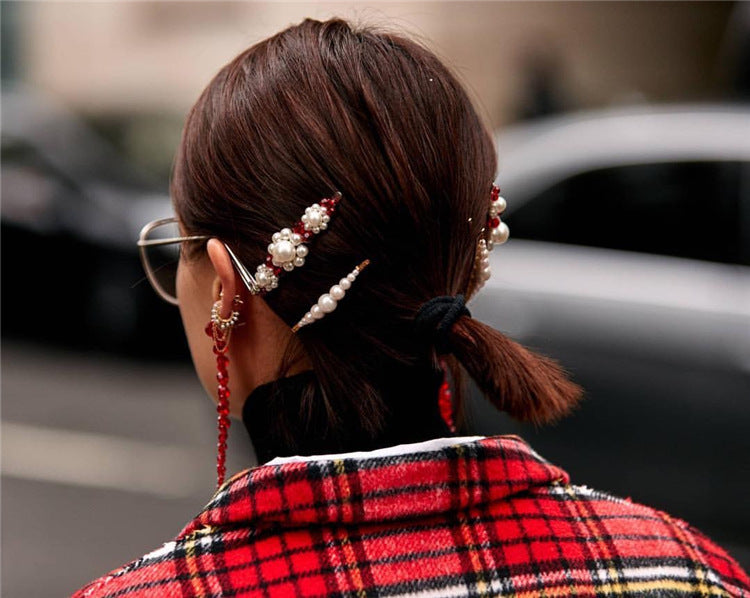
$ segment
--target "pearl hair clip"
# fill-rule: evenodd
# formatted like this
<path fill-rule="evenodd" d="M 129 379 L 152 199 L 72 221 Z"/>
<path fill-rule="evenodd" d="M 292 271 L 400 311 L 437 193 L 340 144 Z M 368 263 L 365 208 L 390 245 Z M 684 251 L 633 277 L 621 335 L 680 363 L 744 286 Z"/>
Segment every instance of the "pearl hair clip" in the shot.
<path fill-rule="evenodd" d="M 473 275 L 472 294 L 482 288 L 491 275 L 490 269 L 489 254 L 495 245 L 505 244 L 509 237 L 509 228 L 506 223 L 501 221 L 500 216 L 505 210 L 507 206 L 505 198 L 500 195 L 500 188 L 493 182 L 491 190 L 491 199 L 487 222 L 487 227 L 490 231 L 489 239 L 486 240 L 483 236 L 478 241 Z"/>
<path fill-rule="evenodd" d="M 291 228 L 284 228 L 272 235 L 271 242 L 268 246 L 268 253 L 264 263 L 258 266 L 254 277 L 246 272 L 243 280 L 251 294 L 258 294 L 267 292 L 277 288 L 279 276 L 282 271 L 291 271 L 296 267 L 303 266 L 309 251 L 305 242 L 315 235 L 326 229 L 333 213 L 342 196 L 341 191 L 336 191 L 333 196 L 322 199 L 319 203 L 315 203 L 307 208 L 299 221 Z"/>
<path fill-rule="evenodd" d="M 344 298 L 346 291 L 350 289 L 352 284 L 356 279 L 359 273 L 371 262 L 368 258 L 361 263 L 350 273 L 345 277 L 340 280 L 338 284 L 332 286 L 327 293 L 322 294 L 316 303 L 312 307 L 292 329 L 294 334 L 302 327 L 310 324 L 335 310 L 339 301 Z"/>

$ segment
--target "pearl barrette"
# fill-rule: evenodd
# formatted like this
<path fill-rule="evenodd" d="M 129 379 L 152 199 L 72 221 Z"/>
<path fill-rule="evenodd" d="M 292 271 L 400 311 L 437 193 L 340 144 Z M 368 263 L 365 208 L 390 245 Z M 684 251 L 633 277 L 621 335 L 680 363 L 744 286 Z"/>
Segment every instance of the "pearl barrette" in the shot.
<path fill-rule="evenodd" d="M 368 258 L 361 263 L 350 273 L 336 284 L 331 287 L 328 292 L 321 295 L 316 303 L 312 307 L 292 329 L 295 334 L 302 327 L 308 325 L 323 317 L 327 314 L 333 312 L 336 308 L 339 301 L 344 298 L 346 291 L 350 289 L 352 284 L 356 279 L 359 273 L 371 262 Z"/>
<path fill-rule="evenodd" d="M 505 198 L 499 195 L 500 189 L 497 185 L 493 184 L 491 194 L 491 200 L 487 225 L 490 230 L 490 236 L 487 242 L 487 248 L 492 251 L 494 244 L 503 244 L 509 239 L 509 230 L 508 225 L 501 221 L 500 216 L 505 210 L 507 206 Z"/>
<path fill-rule="evenodd" d="M 343 195 L 338 191 L 332 196 L 321 200 L 306 209 L 300 220 L 291 228 L 284 228 L 272 235 L 265 262 L 257 267 L 254 279 L 256 289 L 255 293 L 264 293 L 277 288 L 279 277 L 282 271 L 291 271 L 296 267 L 303 266 L 309 251 L 305 243 L 314 235 L 326 230 L 338 203 Z"/>
<path fill-rule="evenodd" d="M 490 251 L 497 245 L 505 243 L 509 237 L 509 228 L 506 223 L 501 221 L 500 216 L 505 210 L 507 206 L 505 198 L 499 195 L 501 189 L 493 183 L 491 190 L 491 199 L 487 222 L 490 233 L 488 239 L 481 237 L 478 242 L 475 256 L 474 269 L 472 275 L 471 293 L 472 295 L 482 288 L 491 275 L 489 256 Z"/>
<path fill-rule="evenodd" d="M 474 288 L 473 292 L 475 293 L 482 288 L 491 275 L 489 257 L 489 251 L 487 247 L 487 241 L 482 237 L 477 244 L 477 250 L 475 258 L 474 271 Z"/>

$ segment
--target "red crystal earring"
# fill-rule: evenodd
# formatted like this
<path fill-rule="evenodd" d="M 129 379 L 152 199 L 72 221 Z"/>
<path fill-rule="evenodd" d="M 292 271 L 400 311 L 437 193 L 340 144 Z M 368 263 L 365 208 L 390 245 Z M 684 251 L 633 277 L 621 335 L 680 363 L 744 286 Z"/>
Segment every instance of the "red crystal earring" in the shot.
<path fill-rule="evenodd" d="M 226 454 L 228 431 L 230 426 L 229 411 L 229 400 L 230 392 L 228 384 L 229 380 L 228 369 L 229 359 L 226 354 L 232 329 L 239 319 L 239 312 L 234 308 L 228 318 L 222 318 L 220 314 L 222 294 L 220 300 L 213 304 L 211 318 L 205 329 L 206 334 L 213 339 L 213 352 L 216 356 L 218 386 L 217 390 L 218 402 L 217 409 L 218 419 L 217 466 L 217 489 L 223 484 L 226 471 Z M 235 296 L 233 300 L 233 308 L 237 307 L 243 303 L 239 296 Z"/>
<path fill-rule="evenodd" d="M 447 365 L 444 360 L 440 360 L 440 365 L 443 372 L 443 381 L 440 387 L 438 400 L 439 408 L 441 416 L 452 432 L 456 433 L 456 428 L 453 417 L 453 404 L 452 395 L 448 378 L 448 370 Z"/>

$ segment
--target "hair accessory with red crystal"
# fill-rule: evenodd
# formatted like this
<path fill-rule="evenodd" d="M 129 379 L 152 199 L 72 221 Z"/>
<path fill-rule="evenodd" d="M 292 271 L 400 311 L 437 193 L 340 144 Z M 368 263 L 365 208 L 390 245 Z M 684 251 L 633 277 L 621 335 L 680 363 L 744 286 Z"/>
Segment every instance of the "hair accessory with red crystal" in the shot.
<path fill-rule="evenodd" d="M 493 247 L 506 242 L 509 237 L 509 230 L 508 225 L 501 221 L 500 216 L 505 210 L 507 206 L 505 198 L 499 195 L 500 189 L 494 182 L 491 187 L 491 198 L 486 227 L 483 232 L 488 228 L 490 232 L 488 240 L 483 236 L 478 240 L 475 256 L 475 262 L 468 297 L 473 296 L 478 290 L 482 288 L 491 275 L 490 269 L 489 254 Z"/>
<path fill-rule="evenodd" d="M 285 228 L 273 234 L 265 262 L 257 267 L 254 279 L 257 286 L 257 293 L 264 293 L 277 288 L 279 276 L 282 271 L 291 271 L 296 267 L 304 266 L 305 258 L 308 254 L 308 248 L 305 244 L 312 236 L 326 229 L 337 204 L 343 195 L 337 190 L 334 195 L 310 206 L 306 209 L 300 220 L 291 228 Z"/>
<path fill-rule="evenodd" d="M 503 244 L 509 239 L 509 230 L 508 225 L 501 221 L 500 216 L 505 210 L 507 206 L 505 198 L 499 195 L 500 187 L 493 183 L 491 193 L 491 200 L 488 218 L 487 225 L 490 230 L 490 236 L 487 242 L 487 248 L 492 251 L 494 244 Z"/>

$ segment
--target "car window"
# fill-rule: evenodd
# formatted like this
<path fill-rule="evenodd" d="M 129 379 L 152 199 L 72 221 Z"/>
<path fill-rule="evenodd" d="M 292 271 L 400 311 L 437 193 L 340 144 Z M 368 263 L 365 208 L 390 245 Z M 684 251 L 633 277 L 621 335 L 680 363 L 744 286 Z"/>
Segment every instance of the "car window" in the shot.
<path fill-rule="evenodd" d="M 511 237 L 641 252 L 734 264 L 748 264 L 748 238 L 743 239 L 741 209 L 750 210 L 747 162 L 683 162 L 628 165 L 585 172 L 561 181 L 512 210 L 504 218 L 511 230 Z"/>

